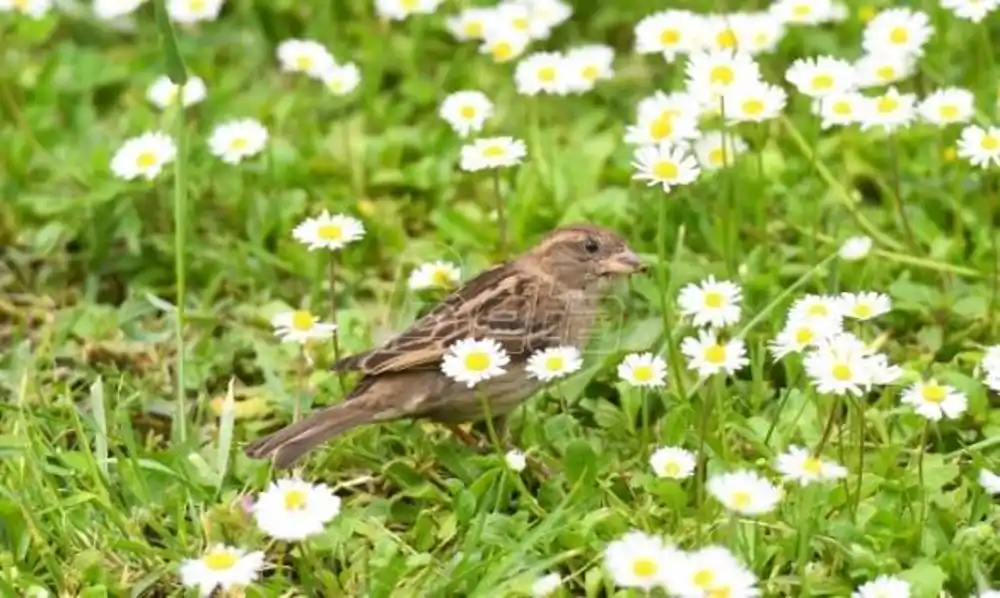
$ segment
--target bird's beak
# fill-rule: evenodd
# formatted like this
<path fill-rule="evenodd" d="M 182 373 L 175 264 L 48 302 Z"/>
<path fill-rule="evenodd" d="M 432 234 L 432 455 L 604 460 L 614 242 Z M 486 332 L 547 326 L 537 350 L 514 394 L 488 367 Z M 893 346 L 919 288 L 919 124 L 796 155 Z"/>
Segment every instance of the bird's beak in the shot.
<path fill-rule="evenodd" d="M 621 274 L 626 275 L 645 271 L 646 267 L 640 260 L 637 254 L 630 250 L 626 249 L 603 260 L 601 269 L 603 274 Z"/>

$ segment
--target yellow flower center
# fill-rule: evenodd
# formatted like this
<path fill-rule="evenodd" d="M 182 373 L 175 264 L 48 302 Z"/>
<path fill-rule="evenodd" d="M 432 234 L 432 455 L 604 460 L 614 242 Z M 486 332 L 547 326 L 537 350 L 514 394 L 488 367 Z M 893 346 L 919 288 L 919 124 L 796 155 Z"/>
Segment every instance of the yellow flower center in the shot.
<path fill-rule="evenodd" d="M 636 381 L 641 382 L 647 382 L 653 379 L 653 372 L 652 367 L 645 365 L 634 367 L 633 372 L 633 377 Z"/>
<path fill-rule="evenodd" d="M 520 17 L 513 20 L 512 24 L 515 29 L 522 30 L 527 30 L 530 24 L 528 18 L 524 17 Z"/>
<path fill-rule="evenodd" d="M 909 33 L 907 29 L 901 26 L 899 27 L 895 27 L 890 33 L 889 37 L 891 42 L 895 44 L 905 44 L 909 39 Z"/>
<path fill-rule="evenodd" d="M 890 81 L 896 79 L 896 72 L 894 68 L 890 66 L 883 66 L 878 68 L 875 72 L 877 77 L 878 77 L 883 81 Z"/>
<path fill-rule="evenodd" d="M 335 93 L 342 93 L 345 89 L 345 85 L 343 80 L 338 78 L 333 78 L 328 81 L 327 85 L 330 90 Z"/>
<path fill-rule="evenodd" d="M 672 116 L 668 116 L 665 112 L 651 122 L 649 126 L 649 131 L 650 135 L 655 141 L 659 141 L 670 136 L 672 133 L 673 128 L 672 121 Z"/>
<path fill-rule="evenodd" d="M 670 161 L 663 160 L 656 163 L 653 168 L 653 174 L 658 178 L 664 180 L 673 180 L 678 174 L 678 168 L 676 164 Z"/>
<path fill-rule="evenodd" d="M 207 7 L 207 0 L 189 0 L 189 9 L 193 12 L 197 13 L 205 11 Z"/>
<path fill-rule="evenodd" d="M 708 154 L 708 159 L 710 163 L 717 166 L 723 165 L 724 153 L 721 147 L 720 148 L 712 149 Z"/>
<path fill-rule="evenodd" d="M 306 493 L 300 490 L 291 490 L 285 493 L 283 501 L 285 510 L 291 511 L 296 510 L 300 511 L 305 509 L 307 506 L 307 497 Z"/>
<path fill-rule="evenodd" d="M 178 85 L 171 83 L 166 92 L 166 102 L 171 103 L 175 102 L 179 95 L 180 89 Z"/>
<path fill-rule="evenodd" d="M 312 329 L 315 322 L 315 317 L 307 310 L 297 310 L 292 313 L 291 320 L 291 327 L 296 330 L 305 331 Z"/>
<path fill-rule="evenodd" d="M 483 33 L 483 26 L 481 22 L 477 21 L 469 21 L 464 24 L 463 31 L 467 37 L 475 39 L 481 38 Z"/>
<path fill-rule="evenodd" d="M 335 224 L 323 224 L 318 227 L 317 232 L 318 237 L 326 241 L 340 241 L 343 237 L 343 231 L 341 227 Z"/>
<path fill-rule="evenodd" d="M 549 83 L 554 81 L 556 78 L 556 69 L 551 66 L 546 66 L 539 69 L 537 73 L 538 79 L 543 82 Z"/>
<path fill-rule="evenodd" d="M 460 110 L 460 116 L 465 119 L 471 119 L 476 116 L 476 111 L 475 107 L 469 105 L 465 105 Z"/>
<path fill-rule="evenodd" d="M 793 6 L 792 13 L 796 16 L 801 17 L 805 17 L 811 14 L 812 8 L 809 4 L 805 3 L 801 3 Z"/>
<path fill-rule="evenodd" d="M 982 138 L 980 143 L 982 150 L 993 151 L 1000 149 L 1000 139 L 993 135 L 987 135 Z"/>
<path fill-rule="evenodd" d="M 596 80 L 599 74 L 599 70 L 596 66 L 592 65 L 588 65 L 581 70 L 581 75 L 585 80 L 592 81 Z"/>
<path fill-rule="evenodd" d="M 735 33 L 731 28 L 727 28 L 719 33 L 716 37 L 716 41 L 718 46 L 723 49 L 731 49 L 737 47 L 737 38 Z"/>
<path fill-rule="evenodd" d="M 419 4 L 419 0 L 400 0 L 400 5 L 407 11 L 413 11 L 418 8 Z"/>
<path fill-rule="evenodd" d="M 734 71 L 730 66 L 720 65 L 712 68 L 710 72 L 710 82 L 714 84 L 728 85 L 732 83 L 735 77 Z"/>
<path fill-rule="evenodd" d="M 852 107 L 849 101 L 842 100 L 834 103 L 832 107 L 832 111 L 836 114 L 840 115 L 845 116 L 852 114 Z"/>
<path fill-rule="evenodd" d="M 807 315 L 814 317 L 825 317 L 830 313 L 826 305 L 820 304 L 814 304 L 809 307 L 807 311 Z"/>
<path fill-rule="evenodd" d="M 926 385 L 922 389 L 921 394 L 924 400 L 930 403 L 939 404 L 945 400 L 947 394 L 945 388 L 940 385 L 935 383 Z"/>
<path fill-rule="evenodd" d="M 722 294 L 716 291 L 710 291 L 704 294 L 704 306 L 715 309 L 723 307 L 724 303 L 724 298 Z"/>
<path fill-rule="evenodd" d="M 834 379 L 843 382 L 851 380 L 853 376 L 853 372 L 849 366 L 840 362 L 833 367 L 831 373 Z"/>
<path fill-rule="evenodd" d="M 564 359 L 560 356 L 551 356 L 546 359 L 545 364 L 546 369 L 552 372 L 558 372 L 562 370 L 565 366 Z"/>
<path fill-rule="evenodd" d="M 674 462 L 670 462 L 665 464 L 663 470 L 664 475 L 668 477 L 676 477 L 680 475 L 681 469 L 678 463 Z"/>
<path fill-rule="evenodd" d="M 939 110 L 939 117 L 945 120 L 949 120 L 956 119 L 959 115 L 959 110 L 957 106 L 953 105 L 942 105 Z"/>
<path fill-rule="evenodd" d="M 705 568 L 697 571 L 692 578 L 693 584 L 702 589 L 708 589 L 713 583 L 716 577 L 714 572 L 710 569 Z"/>
<path fill-rule="evenodd" d="M 732 594 L 731 587 L 729 586 L 723 586 L 710 589 L 706 594 L 706 598 L 731 598 Z"/>
<path fill-rule="evenodd" d="M 431 274 L 431 279 L 436 286 L 447 287 L 452 285 L 452 279 L 448 271 L 441 269 L 437 269 Z"/>
<path fill-rule="evenodd" d="M 492 57 L 496 61 L 506 61 L 513 57 L 514 51 L 513 47 L 510 43 L 501 41 L 494 45 L 491 50 Z"/>
<path fill-rule="evenodd" d="M 859 318 L 867 318 L 871 317 L 874 312 L 873 308 L 870 305 L 862 303 L 863 304 L 856 304 L 852 309 L 852 314 Z"/>
<path fill-rule="evenodd" d="M 660 32 L 659 39 L 660 43 L 665 46 L 672 46 L 678 44 L 681 39 L 681 35 L 679 31 L 675 29 L 665 29 Z"/>
<path fill-rule="evenodd" d="M 13 4 L 16 9 L 23 11 L 28 8 L 29 0 L 14 0 Z"/>
<path fill-rule="evenodd" d="M 465 358 L 465 366 L 467 370 L 474 372 L 484 372 L 489 368 L 491 361 L 488 354 L 482 351 L 469 353 Z"/>
<path fill-rule="evenodd" d="M 705 349 L 704 354 L 704 358 L 709 362 L 713 364 L 722 364 L 725 360 L 726 356 L 725 347 L 717 343 Z"/>
<path fill-rule="evenodd" d="M 798 344 L 803 345 L 807 344 L 813 341 L 815 336 L 813 330 L 807 327 L 802 327 L 797 329 L 795 333 L 795 339 Z"/>
<path fill-rule="evenodd" d="M 488 145 L 483 151 L 483 157 L 494 158 L 504 156 L 506 152 L 502 146 L 498 145 Z"/>
<path fill-rule="evenodd" d="M 650 558 L 644 557 L 639 557 L 633 563 L 633 572 L 637 577 L 644 578 L 648 578 L 653 576 L 657 573 L 658 569 L 656 562 Z"/>
<path fill-rule="evenodd" d="M 238 561 L 238 557 L 234 554 L 228 551 L 215 551 L 207 554 L 202 558 L 204 565 L 209 569 L 213 571 L 225 571 L 233 568 Z"/>
<path fill-rule="evenodd" d="M 821 74 L 813 77 L 811 83 L 813 89 L 819 91 L 827 90 L 831 89 L 834 83 L 834 79 L 830 76 L 826 74 Z"/>
<path fill-rule="evenodd" d="M 744 113 L 751 116 L 756 116 L 763 112 L 765 105 L 760 99 L 753 99 L 743 102 L 742 108 Z"/>
<path fill-rule="evenodd" d="M 822 465 L 821 461 L 814 457 L 807 457 L 802 464 L 802 468 L 804 471 L 813 475 L 818 475 L 821 473 Z"/>
<path fill-rule="evenodd" d="M 739 509 L 744 509 L 750 506 L 752 501 L 751 496 L 748 492 L 742 491 L 737 491 L 732 494 L 732 502 L 734 506 Z"/>
<path fill-rule="evenodd" d="M 882 95 L 876 102 L 876 108 L 879 113 L 884 114 L 888 114 L 896 111 L 899 107 L 899 103 L 896 99 Z"/>
<path fill-rule="evenodd" d="M 231 140 L 230 145 L 230 149 L 236 151 L 244 149 L 247 146 L 248 142 L 246 138 L 238 137 Z"/>
<path fill-rule="evenodd" d="M 136 159 L 136 164 L 141 168 L 148 168 L 154 166 L 157 162 L 156 155 L 152 152 L 147 151 L 139 154 Z"/>
<path fill-rule="evenodd" d="M 957 149 L 953 146 L 945 148 L 942 151 L 942 157 L 944 161 L 949 162 L 954 162 L 957 158 Z"/>
<path fill-rule="evenodd" d="M 299 55 L 295 60 L 296 67 L 301 71 L 305 71 L 310 70 L 313 66 L 314 62 L 311 56 L 305 55 Z"/>

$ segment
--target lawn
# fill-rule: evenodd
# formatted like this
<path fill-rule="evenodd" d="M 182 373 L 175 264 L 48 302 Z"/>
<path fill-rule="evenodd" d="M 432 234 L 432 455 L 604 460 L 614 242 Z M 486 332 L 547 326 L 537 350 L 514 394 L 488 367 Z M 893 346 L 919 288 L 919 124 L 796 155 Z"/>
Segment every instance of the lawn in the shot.
<path fill-rule="evenodd" d="M 0 0 L 0 596 L 196 596 L 198 581 L 230 574 L 230 596 L 506 597 L 544 595 L 539 579 L 556 573 L 552 596 L 973 597 L 1000 586 L 1000 450 L 1000 338 L 997 198 L 1000 130 L 990 128 L 997 118 L 996 11 L 979 21 L 958 16 L 997 7 L 993 0 L 922 2 L 900 17 L 888 3 L 833 5 L 820 0 L 686 2 L 662 16 L 663 3 L 574 1 L 567 15 L 556 0 L 517 0 L 478 14 L 469 0 L 226 1 L 106 2 Z M 511 414 L 501 438 L 476 428 L 486 450 L 472 450 L 444 427 L 424 419 L 363 426 L 331 440 L 286 471 L 244 454 L 246 444 L 346 395 L 360 376 L 330 370 L 335 358 L 372 348 L 400 332 L 463 281 L 529 248 L 556 227 L 584 223 L 616 230 L 649 269 L 611 287 L 579 370 L 553 381 Z M 328 488 L 326 515 L 297 509 L 270 484 L 291 476 L 303 481 L 298 497 Z M 298 541 L 281 518 L 321 517 Z M 179 91 L 160 77 L 201 79 Z M 277 331 L 315 337 L 307 343 L 281 341 Z M 842 60 L 823 66 L 795 61 L 821 55 Z M 337 324 L 335 336 L 315 327 L 312 317 Z"/>

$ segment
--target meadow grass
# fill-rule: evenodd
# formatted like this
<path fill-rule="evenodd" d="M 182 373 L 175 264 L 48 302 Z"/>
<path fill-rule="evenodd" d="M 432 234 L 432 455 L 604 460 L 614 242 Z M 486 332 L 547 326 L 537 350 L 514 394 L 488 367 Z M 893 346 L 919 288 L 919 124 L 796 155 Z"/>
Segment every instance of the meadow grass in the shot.
<path fill-rule="evenodd" d="M 632 180 L 632 148 L 621 141 L 639 98 L 683 85 L 683 67 L 631 51 L 633 24 L 662 6 L 652 1 L 575 3 L 573 18 L 531 49 L 598 41 L 616 47 L 615 77 L 583 96 L 517 96 L 509 64 L 495 64 L 442 29 L 448 2 L 436 14 L 388 24 L 376 18 L 371 2 L 298 3 L 228 2 L 219 20 L 176 30 L 178 61 L 148 5 L 120 25 L 95 21 L 75 1 L 40 20 L 0 13 L 0 440 L 0 595 L 21 596 L 38 587 L 60 596 L 180 596 L 178 565 L 215 541 L 265 550 L 270 566 L 248 595 L 520 596 L 545 572 L 559 571 L 565 596 L 621 596 L 601 564 L 604 546 L 632 528 L 665 535 L 684 548 L 726 545 L 758 576 L 764 596 L 843 596 L 882 573 L 909 580 L 915 597 L 970 596 L 1000 579 L 1000 509 L 976 481 L 978 470 L 1000 464 L 1000 409 L 975 372 L 984 347 L 998 342 L 995 238 L 996 174 L 954 159 L 955 130 L 914 124 L 894 136 L 842 127 L 821 133 L 804 97 L 793 94 L 779 119 L 738 128 L 751 147 L 734 165 L 667 193 Z M 277 343 L 267 321 L 277 312 L 305 306 L 329 318 L 328 254 L 305 251 L 289 234 L 300 219 L 326 209 L 363 219 L 366 237 L 337 253 L 339 346 L 345 355 L 362 350 L 398 331 L 437 296 L 407 291 L 406 276 L 416 264 L 440 258 L 458 262 L 466 278 L 498 260 L 493 177 L 457 169 L 461 141 L 436 114 L 446 92 L 482 89 L 497 105 L 484 133 L 526 139 L 526 162 L 500 173 L 509 248 L 520 252 L 557 225 L 586 221 L 611 227 L 626 237 L 653 269 L 615 292 L 623 319 L 601 333 L 580 374 L 536 396 L 511 418 L 512 440 L 550 470 L 509 471 L 500 454 L 476 454 L 434 424 L 405 422 L 362 428 L 335 440 L 303 464 L 302 477 L 332 486 L 345 503 L 325 533 L 298 545 L 267 540 L 241 506 L 277 474 L 239 449 L 304 409 L 337 402 L 351 382 L 329 371 L 333 345 L 314 346 L 304 361 L 297 346 Z M 771 464 L 791 443 L 816 448 L 835 402 L 811 388 L 797 360 L 775 361 L 767 349 L 792 301 L 805 293 L 884 291 L 894 310 L 861 330 L 906 371 L 903 383 L 932 375 L 966 393 L 970 406 L 963 417 L 930 425 L 899 402 L 899 383 L 846 402 L 824 451 L 850 470 L 839 484 L 788 487 L 778 511 L 755 519 L 728 515 L 691 479 L 679 483 L 654 476 L 647 461 L 656 445 L 698 446 L 704 429 L 708 474 L 749 467 L 775 478 Z M 747 344 L 751 364 L 735 376 L 700 382 L 676 350 L 692 329 L 677 314 L 677 291 L 713 273 L 743 287 L 743 320 L 734 328 Z M 922 94 L 948 83 L 975 91 L 980 124 L 995 118 L 994 21 L 974 25 L 924 1 L 936 29 L 916 74 L 898 87 Z M 362 69 L 361 87 L 349 97 L 335 98 L 315 80 L 278 72 L 274 47 L 287 37 L 312 37 Z M 866 6 L 851 4 L 844 23 L 790 30 L 777 52 L 759 57 L 764 77 L 777 84 L 794 58 L 824 53 L 856 58 Z M 117 180 L 107 166 L 121 140 L 153 128 L 177 133 L 177 164 L 152 182 Z M 256 117 L 271 133 L 265 152 L 237 167 L 210 156 L 205 142 L 214 123 L 233 117 Z M 209 96 L 189 110 L 158 112 L 143 99 L 149 81 L 181 67 L 206 79 Z M 618 381 L 614 368 L 627 352 L 666 354 L 671 367 L 667 389 L 641 391 Z M 873 237 L 876 247 L 866 259 L 850 263 L 834 257 L 842 240 L 861 233 Z M 702 12 L 758 8 L 763 5 L 689 1 L 684 7 Z M 236 411 L 221 409 L 230 387 Z"/>

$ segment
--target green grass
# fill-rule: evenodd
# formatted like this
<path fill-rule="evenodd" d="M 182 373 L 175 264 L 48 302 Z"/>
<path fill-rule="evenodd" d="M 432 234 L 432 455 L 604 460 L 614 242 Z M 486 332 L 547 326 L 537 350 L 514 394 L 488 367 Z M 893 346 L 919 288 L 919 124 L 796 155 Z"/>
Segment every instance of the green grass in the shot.
<path fill-rule="evenodd" d="M 631 182 L 631 149 L 620 140 L 638 99 L 660 88 L 679 89 L 682 70 L 631 52 L 631 27 L 660 4 L 579 2 L 576 17 L 537 48 L 559 49 L 584 40 L 615 45 L 617 76 L 586 96 L 522 98 L 514 93 L 510 65 L 493 65 L 471 45 L 452 42 L 439 15 L 388 25 L 375 20 L 370 2 L 228 2 L 220 21 L 177 32 L 185 67 L 207 80 L 209 99 L 186 113 L 187 150 L 183 157 L 186 243 L 175 248 L 173 172 L 150 183 L 114 180 L 107 165 L 122 139 L 177 122 L 145 103 L 145 86 L 168 69 L 151 5 L 141 8 L 134 26 L 119 31 L 80 15 L 53 14 L 39 22 L 0 14 L 0 474 L 0 595 L 20 595 L 38 585 L 60 596 L 179 595 L 178 565 L 215 540 L 266 550 L 271 567 L 250 595 L 523 596 L 536 576 L 555 569 L 567 579 L 564 596 L 610 596 L 615 590 L 599 564 L 604 546 L 632 527 L 667 535 L 687 549 L 715 542 L 732 547 L 759 577 L 766 596 L 799 596 L 806 561 L 810 596 L 842 596 L 881 573 L 898 573 L 913 583 L 916 597 L 968 596 L 1000 576 L 1000 511 L 974 480 L 979 468 L 999 465 L 1000 409 L 973 373 L 983 347 L 1000 339 L 992 299 L 995 177 L 941 156 L 959 134 L 919 125 L 899 133 L 900 191 L 917 246 L 909 247 L 894 207 L 894 170 L 884 135 L 839 129 L 818 137 L 804 98 L 792 97 L 786 117 L 768 124 L 765 146 L 758 130 L 744 130 L 753 148 L 734 168 L 665 195 Z M 482 88 L 498 105 L 486 131 L 529 140 L 529 160 L 503 174 L 511 248 L 523 250 L 556 225 L 587 220 L 619 230 L 655 269 L 617 292 L 627 317 L 572 380 L 531 400 L 510 424 L 517 443 L 550 466 L 551 477 L 528 471 L 516 478 L 497 455 L 476 455 L 431 423 L 400 423 L 362 428 L 331 443 L 304 464 L 303 476 L 335 487 L 345 506 L 326 533 L 302 546 L 268 543 L 241 509 L 240 500 L 276 475 L 239 449 L 246 442 L 290 419 L 301 391 L 305 407 L 336 402 L 344 391 L 327 367 L 333 349 L 318 347 L 312 369 L 273 338 L 267 319 L 278 310 L 306 306 L 327 314 L 325 255 L 307 252 L 289 237 L 296 222 L 323 209 L 359 216 L 369 233 L 339 256 L 340 347 L 347 353 L 364 349 L 405 325 L 429 298 L 408 296 L 405 277 L 415 262 L 451 258 L 471 275 L 497 260 L 491 177 L 458 171 L 459 141 L 435 114 L 443 92 Z M 742 523 L 739 538 L 716 503 L 699 504 L 691 480 L 680 484 L 655 478 L 645 462 L 655 443 L 696 447 L 703 407 L 710 396 L 720 399 L 708 420 L 709 473 L 749 466 L 765 473 L 788 444 L 817 445 L 831 402 L 812 391 L 793 364 L 775 363 L 765 350 L 795 296 L 868 289 L 890 293 L 896 309 L 866 330 L 912 378 L 931 373 L 969 393 L 970 410 L 961 420 L 931 427 L 920 482 L 916 462 L 924 422 L 898 402 L 898 386 L 870 395 L 831 440 L 826 452 L 852 469 L 847 482 L 805 494 L 792 487 L 778 512 Z M 617 382 L 614 365 L 629 351 L 663 351 L 691 331 L 680 326 L 673 302 L 680 286 L 712 274 L 737 280 L 746 294 L 743 323 L 752 365 L 730 381 L 699 386 L 690 372 L 674 371 L 668 391 L 641 395 Z M 983 124 L 995 115 L 990 38 L 926 2 L 937 28 L 917 75 L 899 87 L 923 93 L 941 84 L 963 85 L 975 91 Z M 347 100 L 333 98 L 315 81 L 279 73 L 273 48 L 290 36 L 315 38 L 363 69 L 362 87 Z M 793 31 L 761 66 L 772 83 L 797 56 L 827 53 L 856 58 L 861 25 L 855 4 L 848 20 L 838 26 Z M 237 168 L 209 155 L 205 138 L 215 122 L 242 116 L 259 118 L 272 134 L 266 153 Z M 179 250 L 186 260 L 187 286 L 183 335 L 186 435 L 178 418 L 175 259 Z M 863 262 L 824 261 L 844 238 L 861 232 L 875 237 L 878 249 Z M 241 404 L 233 430 L 221 431 L 217 408 L 231 380 Z M 707 1 L 686 3 L 700 12 L 724 7 Z M 647 413 L 652 434 L 645 437 L 640 412 Z M 661 207 L 668 227 L 656 236 Z"/>

